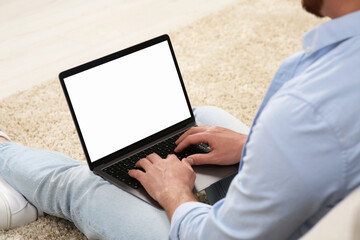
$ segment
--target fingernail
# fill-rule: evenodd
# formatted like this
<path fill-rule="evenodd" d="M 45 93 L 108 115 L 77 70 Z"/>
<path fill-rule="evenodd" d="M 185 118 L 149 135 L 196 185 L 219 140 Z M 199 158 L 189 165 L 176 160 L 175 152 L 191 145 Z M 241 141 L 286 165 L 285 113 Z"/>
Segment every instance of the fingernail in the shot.
<path fill-rule="evenodd" d="M 193 165 L 193 159 L 191 158 L 187 158 L 188 163 L 191 165 Z"/>

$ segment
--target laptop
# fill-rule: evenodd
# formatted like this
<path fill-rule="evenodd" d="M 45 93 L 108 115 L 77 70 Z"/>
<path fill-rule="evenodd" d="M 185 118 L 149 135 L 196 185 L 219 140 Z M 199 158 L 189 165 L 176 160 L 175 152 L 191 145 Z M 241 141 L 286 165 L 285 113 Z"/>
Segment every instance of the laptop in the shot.
<path fill-rule="evenodd" d="M 197 126 L 191 106 L 169 36 L 163 35 L 59 73 L 59 78 L 88 164 L 91 171 L 124 190 L 154 206 L 160 207 L 157 202 L 150 197 L 139 182 L 127 175 L 128 170 L 134 168 L 137 161 L 151 153 L 155 152 L 164 158 L 174 150 L 177 138 L 188 129 Z M 194 191 L 199 191 L 203 189 L 238 170 L 238 165 L 224 166 L 205 165 L 193 167 L 197 175 Z M 180 159 L 195 153 L 201 153 L 206 154 L 212 150 L 205 143 L 191 146 L 177 155 Z"/>

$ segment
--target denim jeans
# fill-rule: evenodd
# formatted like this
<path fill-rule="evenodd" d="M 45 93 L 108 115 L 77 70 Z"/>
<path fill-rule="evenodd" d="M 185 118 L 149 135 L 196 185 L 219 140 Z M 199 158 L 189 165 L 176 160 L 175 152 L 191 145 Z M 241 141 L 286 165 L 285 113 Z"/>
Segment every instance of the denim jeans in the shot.
<path fill-rule="evenodd" d="M 61 153 L 57 152 L 36 150 L 16 143 L 6 142 L 0 144 L 0 173 L 8 183 L 25 196 L 32 204 L 46 213 L 72 221 L 89 239 L 167 239 L 170 227 L 169 221 L 165 212 L 150 205 L 127 193 L 92 173 L 86 164 L 76 161 Z M 194 109 L 195 119 L 205 125 L 225 127 L 241 133 L 247 134 L 249 130 L 244 124 L 226 112 L 216 107 L 200 107 Z"/>

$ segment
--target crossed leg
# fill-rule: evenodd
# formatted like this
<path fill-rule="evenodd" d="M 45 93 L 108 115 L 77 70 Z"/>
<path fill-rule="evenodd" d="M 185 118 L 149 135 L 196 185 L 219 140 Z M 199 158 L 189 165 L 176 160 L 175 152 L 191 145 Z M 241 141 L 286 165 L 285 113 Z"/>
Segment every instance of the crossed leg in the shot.
<path fill-rule="evenodd" d="M 150 205 L 127 193 L 92 173 L 86 164 L 80 163 L 61 153 L 37 150 L 11 142 L 0 142 L 0 173 L 12 187 L 24 195 L 37 208 L 49 214 L 70 220 L 90 239 L 116 239 L 120 238 L 127 239 L 144 239 L 144 235 L 148 239 L 168 239 L 170 224 L 165 212 Z M 243 133 L 248 133 L 248 128 L 236 118 L 216 107 L 201 107 L 193 109 L 196 120 L 206 125 L 221 126 Z"/>

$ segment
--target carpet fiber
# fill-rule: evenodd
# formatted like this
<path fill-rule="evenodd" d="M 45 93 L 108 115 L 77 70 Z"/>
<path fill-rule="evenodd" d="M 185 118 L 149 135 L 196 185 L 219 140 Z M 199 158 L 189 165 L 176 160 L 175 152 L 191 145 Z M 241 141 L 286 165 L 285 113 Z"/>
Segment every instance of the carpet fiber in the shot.
<path fill-rule="evenodd" d="M 304 12 L 301 8 L 299 0 L 244 0 L 231 7 L 208 16 L 190 25 L 170 32 L 173 44 L 189 95 L 192 106 L 207 105 L 216 105 L 228 111 L 250 126 L 252 120 L 270 82 L 276 70 L 285 58 L 295 52 L 301 50 L 302 37 L 305 32 L 322 22 L 327 21 L 318 19 Z M 11 96 L 0 102 L 0 123 L 3 128 L 13 140 L 32 147 L 63 152 L 80 161 L 86 161 L 58 80 L 54 78 L 43 84 Z M 0 231 L 0 239 L 85 239 L 72 223 L 52 216 L 46 216 L 29 225 L 8 231 Z"/>

